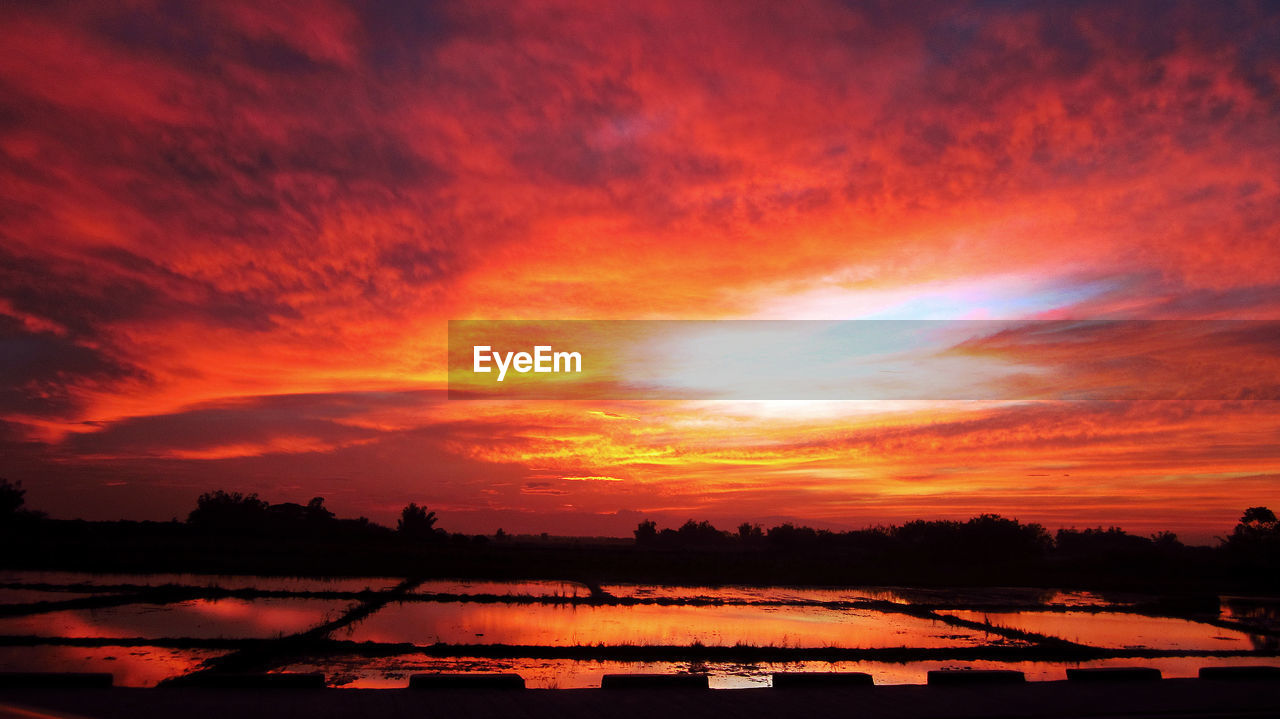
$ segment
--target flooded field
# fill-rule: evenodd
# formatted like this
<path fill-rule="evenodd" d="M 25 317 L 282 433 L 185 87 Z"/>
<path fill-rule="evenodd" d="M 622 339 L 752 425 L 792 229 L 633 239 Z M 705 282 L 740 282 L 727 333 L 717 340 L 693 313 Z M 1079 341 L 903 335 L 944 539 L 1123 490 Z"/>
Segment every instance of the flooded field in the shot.
<path fill-rule="evenodd" d="M 91 647 L 42 645 L 38 646 L 0 646 L 0 671 L 73 672 L 107 672 L 113 674 L 117 686 L 150 687 L 166 679 L 196 670 L 204 661 L 227 654 L 227 651 L 203 649 L 180 649 L 151 646 L 132 647 L 116 646 Z"/>
<path fill-rule="evenodd" d="M 1050 604 L 1068 606 L 1124 606 L 1138 601 L 1131 595 L 1108 597 L 1092 592 L 1072 592 L 1019 588 L 922 589 L 897 587 L 835 588 L 758 587 L 754 586 L 674 586 L 622 584 L 602 586 L 604 591 L 615 597 L 642 599 L 703 600 L 754 603 L 790 603 L 809 602 L 832 603 L 885 602 L 912 605 L 974 605 L 1041 606 Z"/>
<path fill-rule="evenodd" d="M 559 581 L 524 581 L 512 582 L 469 580 L 426 580 L 413 589 L 413 594 L 442 594 L 551 597 L 588 597 L 591 593 L 589 588 L 579 583 Z"/>
<path fill-rule="evenodd" d="M 214 587 L 231 590 L 252 589 L 263 591 L 319 592 L 324 591 L 357 592 L 367 590 L 379 591 L 390 589 L 402 580 L 398 578 L 374 577 L 346 578 L 268 577 L 245 575 L 207 575 L 188 573 L 166 573 L 144 574 L 127 573 L 111 574 L 57 571 L 0 571 L 0 585 L 17 584 L 37 584 L 71 586 L 86 585 L 92 587 L 138 586 L 156 586 L 173 585 L 203 587 Z"/>
<path fill-rule="evenodd" d="M 170 604 L 131 604 L 102 608 L 62 610 L 0 618 L 0 635 L 33 635 L 75 638 L 135 638 L 152 639 L 178 637 L 201 638 L 273 638 L 297 633 L 342 616 L 350 606 L 349 602 L 308 599 L 269 599 L 255 600 L 226 599 L 181 601 Z"/>
<path fill-rule="evenodd" d="M 1014 588 L 921 589 L 900 587 L 827 588 L 618 585 L 591 587 L 574 581 L 404 580 L 397 578 L 326 578 L 0 571 L 0 671 L 92 671 L 113 673 L 118 686 L 147 686 L 210 668 L 247 651 L 271 671 L 320 671 L 333 686 L 366 687 L 405 686 L 411 673 L 435 671 L 507 671 L 520 673 L 531 687 L 597 687 L 603 674 L 624 672 L 703 673 L 718 688 L 766 686 L 776 671 L 858 671 L 871 673 L 878 683 L 920 683 L 929 670 L 960 667 L 1017 669 L 1031 680 L 1062 679 L 1075 666 L 1150 666 L 1171 677 L 1194 676 L 1201 666 L 1250 663 L 1277 664 L 1280 598 L 1221 597 L 1219 612 L 1174 615 L 1140 608 L 1162 606 L 1154 596 Z M 306 654 L 294 644 L 274 640 L 306 633 L 313 639 Z"/>
<path fill-rule="evenodd" d="M 1280 633 L 1280 597 L 1237 597 L 1221 597 L 1221 614 L 1224 618 L 1273 634 Z"/>
<path fill-rule="evenodd" d="M 346 632 L 353 641 L 465 644 L 505 644 L 554 646 L 627 645 L 675 645 L 797 647 L 918 647 L 983 646 L 1000 640 L 1000 635 L 957 628 L 943 622 L 862 610 L 835 610 L 811 607 L 699 606 L 565 606 L 538 604 L 512 605 L 414 602 L 387 606 Z"/>
<path fill-rule="evenodd" d="M 1056 613 L 1040 612 L 982 612 L 963 610 L 944 610 L 939 613 L 976 622 L 1052 636 L 1095 647 L 1180 650 L 1246 650 L 1254 648 L 1248 634 L 1203 623 L 1176 618 L 1143 616 L 1134 614 L 1101 612 L 1095 613 L 1069 612 Z"/>
<path fill-rule="evenodd" d="M 27 588 L 0 588 L 0 606 L 43 602 L 62 601 L 93 596 L 93 594 L 84 592 L 57 591 Z"/>
<path fill-rule="evenodd" d="M 712 689 L 760 688 L 772 686 L 771 675 L 776 672 L 860 672 L 872 674 L 876 684 L 925 684 L 928 671 L 958 669 L 1006 669 L 1024 672 L 1028 681 L 1064 681 L 1067 668 L 1148 667 L 1159 669 L 1165 678 L 1195 678 L 1202 666 L 1240 666 L 1241 657 L 1193 657 L 1119 658 L 1077 662 L 1007 662 L 987 660 L 941 660 L 902 662 L 856 661 L 736 662 L 683 662 L 667 661 L 635 662 L 528 658 L 498 659 L 475 657 L 440 658 L 422 654 L 410 654 L 390 657 L 339 656 L 320 662 L 299 662 L 281 667 L 282 672 L 325 672 L 332 685 L 350 688 L 399 688 L 407 685 L 410 674 L 437 672 L 511 672 L 521 674 L 529 688 L 562 689 L 598 687 L 604 674 L 629 673 L 706 673 Z"/>

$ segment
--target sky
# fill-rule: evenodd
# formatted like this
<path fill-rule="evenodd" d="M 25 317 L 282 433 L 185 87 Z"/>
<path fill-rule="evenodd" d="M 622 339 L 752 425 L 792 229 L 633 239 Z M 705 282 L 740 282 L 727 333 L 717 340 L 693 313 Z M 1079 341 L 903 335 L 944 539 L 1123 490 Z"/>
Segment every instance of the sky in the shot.
<path fill-rule="evenodd" d="M 1276 384 L 1243 392 L 1224 374 L 1156 373 L 1172 391 L 1189 377 L 1224 377 L 1221 398 L 1068 402 L 457 401 L 446 398 L 447 321 L 451 319 L 1280 319 L 1280 9 L 1266 2 L 15 3 L 0 6 L 0 476 L 24 482 L 29 505 L 55 517 L 171 519 L 215 487 L 300 502 L 321 495 L 337 514 L 391 522 L 403 505 L 424 502 L 457 531 L 625 535 L 643 518 L 853 527 L 991 512 L 1050 526 L 1172 530 L 1197 542 L 1227 533 L 1246 506 L 1280 506 L 1280 409 Z M 1275 368 L 1274 333 L 1218 347 L 1244 366 Z M 1116 347 L 1104 340 L 1053 350 L 1096 361 Z"/>

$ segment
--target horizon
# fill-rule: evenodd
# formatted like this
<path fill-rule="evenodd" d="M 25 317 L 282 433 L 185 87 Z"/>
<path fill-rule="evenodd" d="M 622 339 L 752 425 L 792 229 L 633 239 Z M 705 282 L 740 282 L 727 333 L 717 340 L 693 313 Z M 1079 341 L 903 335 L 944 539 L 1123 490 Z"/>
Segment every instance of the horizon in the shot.
<path fill-rule="evenodd" d="M 988 380 L 996 392 L 846 400 L 643 397 L 599 389 L 653 379 L 582 363 L 591 383 L 553 399 L 450 400 L 450 320 L 1280 320 L 1280 8 L 1247 2 L 1053 6 L 1033 3 L 849 4 L 816 0 L 794 4 L 659 3 L 607 8 L 572 2 L 363 6 L 336 1 L 284 7 L 231 3 L 79 7 L 18 3 L 0 9 L 0 175 L 5 188 L 0 251 L 0 477 L 24 482 L 29 506 L 58 518 L 181 518 L 208 486 L 293 502 L 321 496 L 342 513 L 386 523 L 409 501 L 427 505 L 468 533 L 563 531 L 574 536 L 625 536 L 643 519 L 849 528 L 992 513 L 1053 528 L 1117 526 L 1139 536 L 1172 530 L 1186 543 L 1213 543 L 1251 506 L 1280 507 L 1280 362 L 1273 328 L 1161 339 L 1124 330 L 1071 340 L 1003 334 L 891 347 L 896 360 L 942 385 Z M 709 365 L 691 346 L 736 342 L 705 328 L 637 343 L 665 369 L 739 390 L 759 365 L 787 367 L 787 351 L 758 351 L 738 366 Z M 1134 394 L 1035 394 L 1027 386 L 1133 388 L 1134 366 L 1143 383 Z M 804 359 L 845 358 L 841 343 L 828 343 Z M 508 374 L 503 388 L 537 380 Z"/>
<path fill-rule="evenodd" d="M 735 520 L 727 518 L 686 517 L 682 520 L 673 519 L 678 515 L 664 517 L 642 516 L 626 531 L 613 534 L 555 534 L 534 524 L 491 527 L 487 530 L 469 525 L 462 527 L 449 525 L 450 515 L 437 516 L 438 529 L 450 534 L 461 534 L 469 536 L 493 536 L 502 531 L 510 539 L 531 538 L 589 540 L 633 540 L 638 524 L 654 521 L 658 530 L 677 529 L 688 522 L 708 522 L 716 529 L 727 535 L 736 536 L 736 529 L 743 524 L 750 524 L 765 531 L 786 525 L 836 533 L 870 531 L 894 528 L 910 522 L 965 522 L 991 513 L 961 516 L 915 517 L 903 520 L 862 525 L 844 525 L 822 522 L 810 523 L 786 517 L 767 518 L 763 521 Z M 392 529 L 396 527 L 399 510 L 387 519 L 344 515 L 321 497 L 276 501 L 250 493 L 244 498 L 261 500 L 269 506 L 290 505 L 305 507 L 308 501 L 322 500 L 322 505 L 338 520 L 367 520 L 373 524 Z M 174 516 L 167 518 L 140 518 L 120 517 L 96 519 L 50 516 L 37 507 L 27 505 L 25 509 L 45 518 L 62 521 L 145 522 L 166 522 L 189 523 L 188 516 Z M 1115 525 L 1079 526 L 1061 526 L 1041 525 L 1051 537 L 1062 531 L 1109 530 L 1118 529 L 1132 536 L 1151 539 L 1167 530 L 1156 529 L 1150 533 L 1136 532 Z M 1210 547 L 1223 544 L 1228 540 L 1233 524 L 1204 541 L 1197 537 L 1186 537 L 1173 533 L 1183 545 Z M 1002 517 L 1024 525 L 1041 523 L 1016 517 Z M 434 505 L 420 504 L 423 509 L 435 512 Z M 223 491 L 212 490 L 200 496 Z M 193 500 L 192 509 L 197 505 Z"/>

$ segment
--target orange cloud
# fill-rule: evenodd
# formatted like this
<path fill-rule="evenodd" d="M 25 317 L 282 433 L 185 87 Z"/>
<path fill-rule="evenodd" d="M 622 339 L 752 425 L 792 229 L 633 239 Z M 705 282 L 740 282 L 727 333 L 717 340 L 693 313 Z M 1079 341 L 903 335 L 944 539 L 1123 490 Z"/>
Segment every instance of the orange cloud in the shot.
<path fill-rule="evenodd" d="M 1229 524 L 1240 507 L 1276 499 L 1273 411 L 1254 401 L 1031 405 L 941 405 L 791 414 L 783 407 L 624 403 L 445 403 L 446 320 L 821 317 L 1275 318 L 1280 315 L 1280 122 L 1280 15 L 1251 3 L 1167 6 L 967 4 L 926 7 L 813 1 L 774 6 L 678 2 L 622 8 L 572 2 L 361 6 L 336 1 L 281 8 L 239 3 L 81 7 L 13 4 L 0 10 L 0 178 L 5 188 L 0 249 L 0 435 L 9 477 L 25 480 L 33 504 L 60 515 L 175 516 L 199 492 L 235 477 L 265 493 L 329 494 L 331 504 L 385 519 L 408 500 L 435 502 L 480 529 L 495 521 L 563 511 L 587 531 L 619 531 L 645 511 L 850 523 L 995 510 L 1062 523 L 1109 522 L 1201 532 Z M 1270 372 L 1271 345 L 1238 343 L 1237 357 Z M 1199 375 L 1211 389 L 1234 381 L 1228 367 Z M 1023 343 L 971 351 L 1032 353 Z"/>

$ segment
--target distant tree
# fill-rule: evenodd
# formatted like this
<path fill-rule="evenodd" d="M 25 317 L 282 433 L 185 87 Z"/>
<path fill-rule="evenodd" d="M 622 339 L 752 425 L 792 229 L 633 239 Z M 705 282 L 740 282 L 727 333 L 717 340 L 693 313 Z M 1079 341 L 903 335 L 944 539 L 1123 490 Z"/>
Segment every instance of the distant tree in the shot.
<path fill-rule="evenodd" d="M 8 479 L 0 478 L 0 518 L 12 517 L 18 515 L 24 504 L 26 491 L 22 486 L 22 481 L 12 482 Z"/>
<path fill-rule="evenodd" d="M 911 552 L 931 553 L 938 552 L 957 554 L 961 552 L 958 546 L 961 526 L 958 522 L 947 520 L 914 520 L 892 528 L 891 533 L 899 548 Z"/>
<path fill-rule="evenodd" d="M 893 540 L 897 550 L 917 559 L 928 558 L 967 563 L 1020 560 L 1041 555 L 1053 546 L 1053 539 L 1041 525 L 1033 523 L 1025 524 L 993 514 L 986 514 L 961 522 L 946 520 L 916 520 L 885 530 Z"/>
<path fill-rule="evenodd" d="M 434 511 L 428 511 L 425 506 L 420 506 L 415 503 L 411 503 L 403 508 L 396 530 L 404 536 L 415 539 L 435 539 L 438 535 L 435 525 L 438 517 Z"/>
<path fill-rule="evenodd" d="M 238 492 L 227 492 L 223 490 L 217 490 L 213 492 L 203 494 L 198 498 L 196 508 L 188 515 L 187 522 L 193 525 L 226 529 L 244 529 L 264 526 L 269 505 L 255 494 L 244 495 Z"/>
<path fill-rule="evenodd" d="M 657 539 L 658 533 L 656 523 L 652 520 L 643 520 L 634 531 L 635 543 L 638 545 L 648 545 L 653 543 Z"/>
<path fill-rule="evenodd" d="M 993 514 L 984 514 L 967 521 L 961 528 L 960 536 L 966 552 L 974 556 L 1017 558 L 1040 556 L 1053 547 L 1053 539 L 1042 525 L 1035 523 L 1024 524 L 1014 519 L 1009 519 Z"/>
<path fill-rule="evenodd" d="M 503 528 L 497 528 L 499 529 L 495 532 L 494 539 L 499 542 L 507 540 L 509 536 Z"/>
<path fill-rule="evenodd" d="M 333 513 L 324 507 L 324 498 L 315 496 L 305 505 L 292 502 L 273 504 L 267 506 L 262 524 L 264 529 L 277 533 L 295 534 L 300 532 L 305 533 L 328 532 L 337 528 L 339 522 Z"/>
<path fill-rule="evenodd" d="M 1231 549 L 1249 554 L 1257 554 L 1258 558 L 1269 557 L 1270 561 L 1280 560 L 1280 525 L 1274 512 L 1266 507 L 1259 506 L 1246 509 L 1227 542 Z"/>
<path fill-rule="evenodd" d="M 324 507 L 324 497 L 313 497 L 305 507 L 307 519 L 311 521 L 326 522 L 335 519 L 335 514 L 331 511 Z"/>
<path fill-rule="evenodd" d="M 879 526 L 871 528 L 851 531 L 842 534 L 840 541 L 845 547 L 867 555 L 882 556 L 894 548 L 893 527 L 885 526 Z"/>
<path fill-rule="evenodd" d="M 769 529 L 766 534 L 768 542 L 779 549 L 792 550 L 804 547 L 810 547 L 816 544 L 818 539 L 818 531 L 808 526 L 798 527 L 789 522 Z"/>
<path fill-rule="evenodd" d="M 1183 548 L 1184 546 L 1178 538 L 1176 533 L 1168 531 L 1161 531 L 1152 535 L 1151 539 L 1155 546 L 1163 550 L 1174 550 Z"/>
<path fill-rule="evenodd" d="M 727 535 L 713 526 L 709 521 L 704 520 L 700 522 L 690 519 L 676 531 L 678 543 L 685 546 L 693 546 L 715 544 L 725 540 Z"/>
<path fill-rule="evenodd" d="M 764 534 L 762 528 L 757 524 L 753 524 L 748 522 L 744 522 L 737 527 L 737 537 L 744 542 L 756 542 L 764 538 Z"/>
<path fill-rule="evenodd" d="M 1277 522 L 1277 518 L 1274 512 L 1266 507 L 1259 506 L 1246 509 L 1240 520 L 1240 524 L 1251 525 L 1272 525 Z"/>
<path fill-rule="evenodd" d="M 1153 548 L 1154 540 L 1128 533 L 1118 527 L 1105 528 L 1100 527 L 1081 530 L 1064 528 L 1059 530 L 1056 535 L 1056 548 L 1058 553 L 1066 555 L 1079 556 L 1115 557 L 1123 555 L 1143 554 Z"/>

